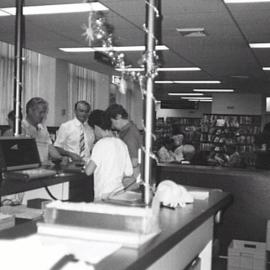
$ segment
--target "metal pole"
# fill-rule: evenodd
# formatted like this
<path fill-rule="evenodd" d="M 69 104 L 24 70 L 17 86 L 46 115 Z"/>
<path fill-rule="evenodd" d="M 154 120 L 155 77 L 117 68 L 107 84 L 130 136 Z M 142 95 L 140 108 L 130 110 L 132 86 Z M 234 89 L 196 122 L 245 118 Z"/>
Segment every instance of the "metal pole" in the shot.
<path fill-rule="evenodd" d="M 146 93 L 145 110 L 145 147 L 144 170 L 145 192 L 144 196 L 145 204 L 148 205 L 151 203 L 151 186 L 150 186 L 152 171 L 151 165 L 152 143 L 152 135 L 153 113 L 153 78 L 152 74 L 154 66 L 154 57 L 155 43 L 154 32 L 155 34 L 154 27 L 154 0 L 149 0 L 148 3 L 148 28 L 146 49 L 147 57 L 146 63 L 147 85 Z"/>
<path fill-rule="evenodd" d="M 14 78 L 14 106 L 15 116 L 14 135 L 16 136 L 20 135 L 21 131 L 21 106 L 22 84 L 22 47 L 23 33 L 22 29 L 23 23 L 23 5 L 24 0 L 16 0 L 16 14 L 15 35 L 15 57 Z"/>

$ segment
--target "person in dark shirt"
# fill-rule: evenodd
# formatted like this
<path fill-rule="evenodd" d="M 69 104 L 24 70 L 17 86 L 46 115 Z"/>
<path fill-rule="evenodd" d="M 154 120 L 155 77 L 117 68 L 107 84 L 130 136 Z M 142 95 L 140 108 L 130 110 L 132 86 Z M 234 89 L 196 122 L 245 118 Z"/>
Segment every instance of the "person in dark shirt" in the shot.
<path fill-rule="evenodd" d="M 132 163 L 133 167 L 133 176 L 136 180 L 139 177 L 140 173 L 139 154 L 139 150 L 142 145 L 142 137 L 139 130 L 133 122 L 129 120 L 127 111 L 123 107 L 122 105 L 116 104 L 112 104 L 107 108 L 105 112 L 108 118 L 111 120 L 112 128 L 118 131 L 118 135 L 120 139 L 121 139 L 126 143 Z"/>
<path fill-rule="evenodd" d="M 270 169 L 270 122 L 265 124 L 263 129 L 262 133 L 258 135 L 255 139 L 256 153 L 255 167 L 259 169 Z"/>
<path fill-rule="evenodd" d="M 237 150 L 236 145 L 232 144 L 225 146 L 225 150 L 226 160 L 224 164 L 225 167 L 241 167 L 241 157 L 238 151 Z"/>
<path fill-rule="evenodd" d="M 3 132 L 2 136 L 13 136 L 14 134 L 14 129 L 15 115 L 15 111 L 13 110 L 9 112 L 7 118 L 9 128 Z"/>
<path fill-rule="evenodd" d="M 106 111 L 107 116 L 111 119 L 112 127 L 114 129 L 118 131 L 118 134 L 121 139 L 127 144 L 130 156 L 131 156 L 133 167 L 136 167 L 138 164 L 138 151 L 142 144 L 142 139 L 140 133 L 140 132 L 133 122 L 131 122 L 128 118 L 128 114 L 126 110 L 121 105 L 117 104 L 113 104 L 108 107 Z"/>

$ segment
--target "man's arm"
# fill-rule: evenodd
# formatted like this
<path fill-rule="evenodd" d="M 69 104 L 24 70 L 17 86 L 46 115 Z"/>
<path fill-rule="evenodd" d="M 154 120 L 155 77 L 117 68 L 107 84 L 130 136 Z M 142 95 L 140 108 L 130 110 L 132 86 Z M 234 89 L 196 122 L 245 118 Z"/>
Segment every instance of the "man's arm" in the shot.
<path fill-rule="evenodd" d="M 74 161 L 81 161 L 81 157 L 77 154 L 63 149 L 63 148 L 56 146 L 55 147 L 62 156 L 66 156 L 71 158 L 73 162 Z"/>
<path fill-rule="evenodd" d="M 87 164 L 85 168 L 85 173 L 88 175 L 92 175 L 94 172 L 97 166 L 96 165 L 94 161 L 92 160 L 90 160 Z"/>
<path fill-rule="evenodd" d="M 62 160 L 62 156 L 61 155 L 55 147 L 51 144 L 50 143 L 48 149 L 49 155 L 52 159 L 53 160 Z"/>

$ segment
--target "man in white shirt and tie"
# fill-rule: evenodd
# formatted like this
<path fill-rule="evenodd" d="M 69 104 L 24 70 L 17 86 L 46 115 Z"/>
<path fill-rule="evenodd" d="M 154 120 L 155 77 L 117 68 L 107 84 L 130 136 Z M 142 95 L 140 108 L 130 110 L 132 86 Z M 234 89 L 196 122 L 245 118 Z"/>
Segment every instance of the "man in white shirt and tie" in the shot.
<path fill-rule="evenodd" d="M 89 103 L 83 100 L 76 102 L 74 110 L 75 114 L 75 118 L 64 123 L 60 127 L 57 133 L 57 137 L 54 145 L 59 151 L 63 156 L 67 156 L 73 161 L 80 161 L 85 162 L 89 160 L 94 142 L 94 134 L 92 129 L 87 123 L 91 108 Z"/>
<path fill-rule="evenodd" d="M 66 156 L 72 161 L 84 164 L 86 162 L 90 159 L 91 153 L 95 138 L 93 130 L 88 124 L 88 118 L 91 111 L 91 106 L 87 101 L 81 100 L 76 103 L 74 109 L 75 114 L 75 118 L 64 123 L 60 127 L 57 133 L 56 141 L 55 141 L 54 145 L 57 149 L 61 155 Z M 80 187 L 81 193 L 85 193 L 85 190 L 83 190 L 84 183 L 77 184 L 75 185 Z M 78 198 L 72 198 L 72 200 L 81 200 Z M 88 201 L 84 197 L 83 201 Z M 70 187 L 73 185 L 74 184 L 70 183 Z M 87 190 L 88 186 L 84 188 Z M 89 184 L 87 180 L 87 185 Z M 72 191 L 70 188 L 70 192 Z M 87 194 L 84 195 L 87 196 Z"/>

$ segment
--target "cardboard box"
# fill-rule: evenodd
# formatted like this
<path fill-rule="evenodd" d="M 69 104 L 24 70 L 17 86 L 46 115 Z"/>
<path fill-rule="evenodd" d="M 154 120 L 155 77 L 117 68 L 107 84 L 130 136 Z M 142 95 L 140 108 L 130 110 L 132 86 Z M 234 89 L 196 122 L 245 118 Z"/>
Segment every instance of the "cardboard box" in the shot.
<path fill-rule="evenodd" d="M 228 259 L 227 270 L 266 270 L 266 243 L 262 242 L 247 241 L 241 240 L 233 240 L 228 248 Z"/>

